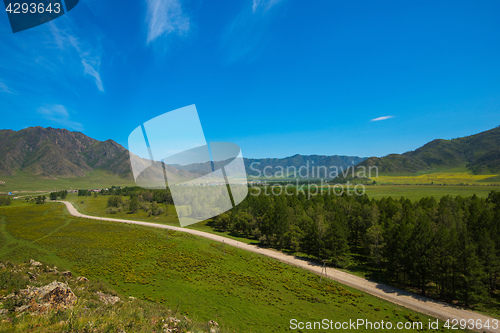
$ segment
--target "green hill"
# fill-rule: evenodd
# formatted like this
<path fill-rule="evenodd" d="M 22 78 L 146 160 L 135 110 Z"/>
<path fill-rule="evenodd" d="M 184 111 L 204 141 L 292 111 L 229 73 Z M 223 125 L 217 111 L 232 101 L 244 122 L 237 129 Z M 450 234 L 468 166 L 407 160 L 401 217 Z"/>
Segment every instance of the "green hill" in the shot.
<path fill-rule="evenodd" d="M 413 151 L 407 152 L 403 154 L 391 154 L 381 158 L 371 157 L 357 165 L 360 166 L 377 166 L 381 174 L 408 174 L 422 172 L 429 172 L 437 170 L 442 171 L 448 169 L 465 168 L 470 172 L 474 174 L 496 174 L 500 173 L 500 126 L 490 130 L 469 136 L 450 140 L 436 139 Z"/>

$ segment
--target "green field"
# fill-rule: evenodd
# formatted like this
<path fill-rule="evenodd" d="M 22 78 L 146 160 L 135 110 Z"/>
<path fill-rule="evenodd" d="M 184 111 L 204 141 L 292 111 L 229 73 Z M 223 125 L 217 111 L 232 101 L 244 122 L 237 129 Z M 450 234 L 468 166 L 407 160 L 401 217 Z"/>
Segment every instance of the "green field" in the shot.
<path fill-rule="evenodd" d="M 371 179 L 381 184 L 429 185 L 435 184 L 446 185 L 457 185 L 461 184 L 476 185 L 498 184 L 500 180 L 499 175 L 495 174 L 474 174 L 464 165 L 456 167 L 438 167 L 431 170 L 426 170 L 414 173 L 388 174 L 379 173 L 378 177 Z"/>
<path fill-rule="evenodd" d="M 83 177 L 70 177 L 66 178 L 62 177 L 56 178 L 51 178 L 31 175 L 20 172 L 18 174 L 9 176 L 5 175 L 0 175 L 0 181 L 6 182 L 3 184 L 0 183 L 0 193 L 12 191 L 14 193 L 21 195 L 25 192 L 48 191 L 78 189 L 107 188 L 113 185 L 118 186 L 135 186 L 133 179 L 125 179 L 105 172 L 100 170 L 96 170 Z"/>
<path fill-rule="evenodd" d="M 145 227 L 73 218 L 69 217 L 62 204 L 29 205 L 18 204 L 8 207 L 0 207 L 0 260 L 23 261 L 32 258 L 55 264 L 62 269 L 71 269 L 74 273 L 93 279 L 105 279 L 119 294 L 161 303 L 191 318 L 202 321 L 214 319 L 220 323 L 225 332 L 286 332 L 291 318 L 305 321 L 327 318 L 337 321 L 362 318 L 372 321 L 410 321 L 421 320 L 427 323 L 428 317 L 416 313 L 331 281 L 320 282 L 319 277 L 307 271 L 258 255 L 190 235 Z"/>
<path fill-rule="evenodd" d="M 438 199 L 446 195 L 467 197 L 475 194 L 479 197 L 483 198 L 487 197 L 490 192 L 494 190 L 496 191 L 500 190 L 500 185 L 470 185 L 466 186 L 454 185 L 365 185 L 367 195 L 371 198 L 394 197 L 394 198 L 405 197 L 411 200 L 418 200 L 424 197 L 428 197 L 432 196 L 437 199 Z"/>

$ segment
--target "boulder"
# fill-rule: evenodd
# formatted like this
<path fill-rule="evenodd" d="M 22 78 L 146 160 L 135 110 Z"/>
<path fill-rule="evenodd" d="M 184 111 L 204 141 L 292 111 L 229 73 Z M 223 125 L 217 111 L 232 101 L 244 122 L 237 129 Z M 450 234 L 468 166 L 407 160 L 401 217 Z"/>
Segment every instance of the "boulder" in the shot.
<path fill-rule="evenodd" d="M 209 331 L 211 333 L 216 333 L 220 332 L 219 325 L 218 323 L 213 320 L 208 321 Z"/>
<path fill-rule="evenodd" d="M 105 294 L 100 291 L 99 290 L 96 294 L 102 302 L 106 305 L 113 305 L 118 302 L 121 301 L 119 297 L 106 294 Z"/>
<path fill-rule="evenodd" d="M 79 276 L 76 280 L 76 281 L 81 282 L 87 282 L 89 281 L 86 277 L 82 276 L 80 278 Z"/>
<path fill-rule="evenodd" d="M 39 262 L 32 259 L 30 259 L 30 265 L 34 267 L 42 266 L 42 263 Z"/>
<path fill-rule="evenodd" d="M 70 278 L 72 277 L 72 275 L 71 271 L 65 271 L 61 273 L 63 276 Z"/>

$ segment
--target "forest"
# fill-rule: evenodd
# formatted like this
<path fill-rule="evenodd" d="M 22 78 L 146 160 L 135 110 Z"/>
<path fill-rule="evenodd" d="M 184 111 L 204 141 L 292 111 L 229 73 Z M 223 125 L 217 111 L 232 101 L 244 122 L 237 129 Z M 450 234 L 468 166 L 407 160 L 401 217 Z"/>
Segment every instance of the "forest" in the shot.
<path fill-rule="evenodd" d="M 257 240 L 262 245 L 293 253 L 300 253 L 326 262 L 331 266 L 343 268 L 356 265 L 375 272 L 376 277 L 403 287 L 417 289 L 421 294 L 434 296 L 447 301 L 456 301 L 467 306 L 490 299 L 496 294 L 500 269 L 500 192 L 492 191 L 485 200 L 474 196 L 465 198 L 445 196 L 438 201 L 431 196 L 412 203 L 409 199 L 382 198 L 378 200 L 369 198 L 365 195 L 317 195 L 310 198 L 303 194 L 292 196 L 250 196 L 232 211 L 218 216 L 211 223 L 214 228 Z"/>

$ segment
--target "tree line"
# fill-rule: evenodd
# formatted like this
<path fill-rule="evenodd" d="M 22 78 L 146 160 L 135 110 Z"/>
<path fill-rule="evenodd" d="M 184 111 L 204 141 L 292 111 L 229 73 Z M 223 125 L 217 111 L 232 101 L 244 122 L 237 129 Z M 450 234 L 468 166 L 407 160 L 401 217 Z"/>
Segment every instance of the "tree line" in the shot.
<path fill-rule="evenodd" d="M 64 190 L 63 191 L 51 192 L 49 196 L 50 200 L 65 199 L 66 199 L 68 192 L 69 191 Z"/>
<path fill-rule="evenodd" d="M 167 212 L 167 209 L 161 206 L 161 204 L 173 204 L 172 196 L 168 190 L 150 190 L 137 187 L 127 188 L 122 189 L 113 189 L 110 191 L 101 192 L 102 195 L 109 195 L 106 212 L 109 214 L 115 214 L 122 211 L 126 211 L 129 213 L 135 213 L 141 210 L 145 211 L 150 216 L 155 216 L 163 214 Z M 122 196 L 130 196 L 130 200 L 124 200 Z"/>
<path fill-rule="evenodd" d="M 169 190 L 161 189 L 146 189 L 135 186 L 136 187 L 125 187 L 123 188 L 119 187 L 113 186 L 107 189 L 102 189 L 98 192 L 94 192 L 84 189 L 78 190 L 78 196 L 91 196 L 93 192 L 96 197 L 97 195 L 118 196 L 128 196 L 132 198 L 137 197 L 140 202 L 146 201 L 151 203 L 154 201 L 158 203 L 162 203 L 173 204 L 173 200 Z"/>
<path fill-rule="evenodd" d="M 448 301 L 456 300 L 468 306 L 491 298 L 497 291 L 500 268 L 500 192 L 492 191 L 487 198 L 480 198 L 475 195 L 466 198 L 445 196 L 439 200 L 429 197 L 413 202 L 406 198 L 396 199 L 392 198 L 370 199 L 365 195 L 319 195 L 308 197 L 306 193 L 293 196 L 250 196 L 231 211 L 217 216 L 211 223 L 214 228 L 257 240 L 262 245 L 296 253 L 302 253 L 327 262 L 332 266 L 345 267 L 355 264 L 375 272 L 380 277 L 404 287 L 418 288 L 423 295 L 429 294 Z"/>

